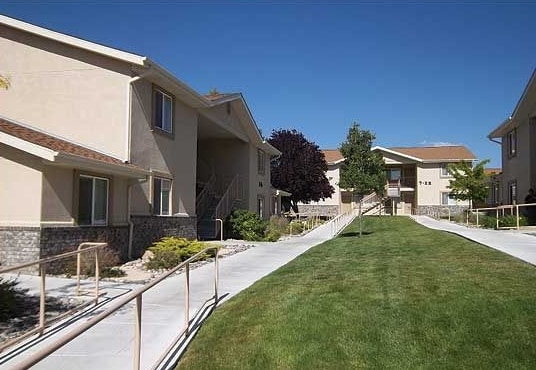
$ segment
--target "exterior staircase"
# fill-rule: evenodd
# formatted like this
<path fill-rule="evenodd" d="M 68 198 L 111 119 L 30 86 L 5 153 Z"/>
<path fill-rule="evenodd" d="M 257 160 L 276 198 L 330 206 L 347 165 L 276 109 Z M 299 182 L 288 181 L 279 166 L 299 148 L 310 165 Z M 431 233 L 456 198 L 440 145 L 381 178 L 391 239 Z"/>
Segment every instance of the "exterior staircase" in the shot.
<path fill-rule="evenodd" d="M 221 187 L 224 191 L 218 191 L 216 184 L 217 182 L 215 178 L 208 182 L 197 198 L 197 211 L 198 219 L 197 224 L 198 240 L 213 240 L 220 236 L 220 220 L 224 221 L 231 213 L 237 201 L 242 199 L 239 187 L 239 177 L 237 175 L 228 183 Z"/>

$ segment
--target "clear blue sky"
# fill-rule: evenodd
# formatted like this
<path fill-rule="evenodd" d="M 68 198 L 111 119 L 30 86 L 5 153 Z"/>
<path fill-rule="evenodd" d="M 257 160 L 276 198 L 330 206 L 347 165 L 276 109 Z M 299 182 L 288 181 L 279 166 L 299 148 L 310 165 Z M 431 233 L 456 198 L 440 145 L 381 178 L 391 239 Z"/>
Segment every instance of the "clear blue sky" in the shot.
<path fill-rule="evenodd" d="M 0 1 L 0 13 L 58 31 L 149 57 L 203 94 L 216 87 L 220 92 L 242 92 L 263 134 L 268 137 L 274 128 L 297 129 L 322 148 L 337 148 L 345 139 L 349 126 L 355 121 L 376 134 L 376 146 L 412 146 L 445 143 L 466 145 L 481 159 L 491 158 L 490 166 L 500 167 L 500 146 L 487 140 L 487 134 L 511 114 L 536 64 L 536 5 L 527 2 L 483 4 L 477 1 L 452 4 L 445 2 L 411 2 L 406 4 L 345 1 L 328 2 L 300 1 L 285 2 L 213 1 L 209 3 L 160 1 L 153 5 L 139 1 L 111 2 L 93 1 Z"/>

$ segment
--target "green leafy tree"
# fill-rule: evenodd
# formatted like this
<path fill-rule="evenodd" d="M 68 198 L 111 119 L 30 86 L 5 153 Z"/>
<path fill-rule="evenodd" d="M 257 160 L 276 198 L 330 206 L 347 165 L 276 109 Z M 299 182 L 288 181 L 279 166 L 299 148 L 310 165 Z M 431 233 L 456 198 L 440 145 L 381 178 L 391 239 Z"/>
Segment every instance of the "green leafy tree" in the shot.
<path fill-rule="evenodd" d="M 354 123 L 349 129 L 346 141 L 342 143 L 339 149 L 345 159 L 341 167 L 339 184 L 340 188 L 348 190 L 359 197 L 359 201 L 364 196 L 374 192 L 379 194 L 383 194 L 385 188 L 386 180 L 383 157 L 381 153 L 372 151 L 371 148 L 375 136 L 371 131 L 362 129 L 358 123 Z M 360 236 L 362 233 L 362 221 L 361 202 L 359 209 L 360 229 Z"/>
<path fill-rule="evenodd" d="M 484 171 L 486 165 L 490 161 L 486 159 L 473 166 L 471 162 L 464 162 L 452 163 L 448 165 L 447 170 L 453 178 L 448 186 L 451 190 L 450 194 L 452 198 L 463 201 L 469 201 L 471 206 L 473 202 L 483 202 L 487 198 L 489 185 L 487 176 Z"/>

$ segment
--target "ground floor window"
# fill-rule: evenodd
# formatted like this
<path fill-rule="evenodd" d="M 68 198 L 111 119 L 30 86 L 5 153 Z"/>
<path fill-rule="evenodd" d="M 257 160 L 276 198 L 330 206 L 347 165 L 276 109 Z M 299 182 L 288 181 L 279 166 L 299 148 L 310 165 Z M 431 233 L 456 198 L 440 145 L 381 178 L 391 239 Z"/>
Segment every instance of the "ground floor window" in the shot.
<path fill-rule="evenodd" d="M 509 204 L 516 204 L 517 202 L 517 182 L 515 181 L 511 181 L 513 182 L 509 182 L 508 186 L 508 190 Z"/>
<path fill-rule="evenodd" d="M 78 225 L 106 225 L 108 218 L 108 203 L 109 179 L 82 175 L 79 179 L 79 189 L 78 196 L 79 200 L 78 209 Z"/>
<path fill-rule="evenodd" d="M 442 192 L 441 195 L 441 205 L 456 205 L 456 200 L 453 198 L 452 198 L 450 193 L 448 192 Z"/>
<path fill-rule="evenodd" d="M 264 197 L 262 196 L 258 196 L 257 201 L 257 212 L 260 218 L 264 218 Z"/>
<path fill-rule="evenodd" d="M 170 205 L 171 199 L 171 180 L 163 178 L 155 177 L 153 179 L 153 214 L 158 215 L 171 215 L 171 209 Z"/>

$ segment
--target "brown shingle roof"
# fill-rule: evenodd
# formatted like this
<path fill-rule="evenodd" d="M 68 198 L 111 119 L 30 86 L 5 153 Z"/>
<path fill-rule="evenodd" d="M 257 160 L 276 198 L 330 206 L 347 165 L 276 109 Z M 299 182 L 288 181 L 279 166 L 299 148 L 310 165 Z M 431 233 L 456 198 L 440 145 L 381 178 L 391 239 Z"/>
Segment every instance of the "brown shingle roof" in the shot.
<path fill-rule="evenodd" d="M 485 168 L 484 171 L 485 174 L 488 175 L 494 175 L 499 174 L 503 171 L 502 170 L 501 168 Z"/>
<path fill-rule="evenodd" d="M 322 150 L 323 154 L 324 152 L 325 159 L 327 163 L 333 163 L 344 159 L 342 155 L 339 150 L 334 149 L 336 150 L 326 149 L 328 150 Z"/>
<path fill-rule="evenodd" d="M 5 119 L 0 118 L 0 131 L 23 140 L 49 149 L 54 151 L 68 154 L 109 164 L 124 166 L 126 168 L 141 170 L 139 167 L 125 163 L 119 159 L 106 155 L 80 145 L 69 142 L 65 140 L 54 137 L 50 135 L 21 125 Z"/>
<path fill-rule="evenodd" d="M 430 160 L 472 160 L 476 159 L 475 155 L 470 150 L 464 146 L 432 146 L 428 147 L 392 147 L 387 149 L 427 161 Z"/>

